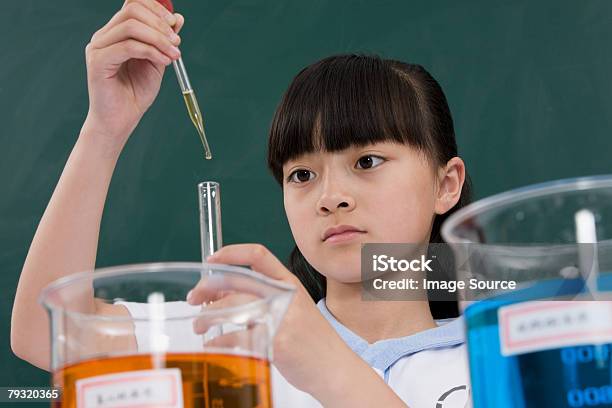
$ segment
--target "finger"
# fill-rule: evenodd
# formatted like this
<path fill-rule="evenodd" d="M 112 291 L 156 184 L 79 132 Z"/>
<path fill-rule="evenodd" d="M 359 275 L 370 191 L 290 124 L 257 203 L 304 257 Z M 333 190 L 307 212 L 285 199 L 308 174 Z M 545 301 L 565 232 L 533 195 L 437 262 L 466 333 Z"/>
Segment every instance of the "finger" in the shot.
<path fill-rule="evenodd" d="M 299 286 L 294 277 L 285 268 L 285 272 L 291 276 L 286 281 L 289 285 L 281 280 L 263 279 L 259 279 L 255 278 L 247 272 L 234 272 L 214 274 L 201 280 L 190 292 L 187 297 L 187 302 L 192 305 L 197 305 L 216 300 L 222 297 L 218 293 L 231 291 L 234 294 L 238 293 L 251 295 L 261 299 L 266 298 L 270 296 L 270 286 L 283 290 L 292 290 Z M 284 268 L 280 262 L 279 267 Z"/>
<path fill-rule="evenodd" d="M 215 337 L 203 343 L 205 347 L 230 348 L 240 348 L 244 350 L 256 350 L 261 347 L 265 347 L 261 339 L 265 339 L 268 337 L 266 328 L 259 326 L 251 330 L 239 331 Z"/>
<path fill-rule="evenodd" d="M 246 345 L 243 336 L 242 338 L 235 334 L 228 334 L 230 335 L 220 336 L 204 342 L 204 347 L 210 348 L 214 348 L 231 349 L 235 347 L 239 347 L 249 349 L 244 345 Z"/>
<path fill-rule="evenodd" d="M 214 302 L 235 292 L 228 289 L 222 278 L 218 276 L 213 275 L 201 279 L 192 290 L 190 290 L 186 297 L 187 302 L 192 305 Z"/>
<path fill-rule="evenodd" d="M 148 8 L 149 9 L 161 18 L 166 19 L 172 27 L 176 22 L 175 16 L 172 13 L 156 0 L 126 0 L 122 8 L 127 7 L 134 3 L 138 3 Z"/>
<path fill-rule="evenodd" d="M 123 8 L 117 13 L 113 17 L 106 25 L 96 32 L 92 38 L 92 42 L 100 35 L 105 33 L 122 22 L 132 19 L 138 20 L 165 35 L 169 36 L 174 33 L 173 28 L 165 18 L 158 15 L 147 7 L 137 2 L 133 2 Z"/>
<path fill-rule="evenodd" d="M 174 31 L 178 34 L 181 30 L 184 25 L 185 21 L 184 17 L 180 14 L 179 13 L 175 13 L 176 19 L 177 17 L 177 22 L 174 26 Z"/>
<path fill-rule="evenodd" d="M 153 46 L 172 59 L 177 59 L 180 55 L 180 50 L 171 42 L 169 38 L 139 21 L 134 19 L 130 19 L 114 27 L 105 33 L 97 37 L 91 44 L 93 49 L 101 49 L 120 42 L 130 39 Z"/>
<path fill-rule="evenodd" d="M 187 302 L 195 305 L 200 303 L 204 303 L 208 306 L 209 305 L 216 304 L 216 301 L 232 295 L 236 294 L 236 292 L 231 290 L 222 290 L 216 285 L 207 285 L 205 281 L 201 281 L 193 288 L 195 289 L 190 290 L 186 297 Z M 193 302 L 195 292 L 199 292 L 198 299 L 201 302 Z"/>
<path fill-rule="evenodd" d="M 211 311 L 238 306 L 250 303 L 260 298 L 259 297 L 244 294 L 237 295 L 228 296 L 213 302 L 202 307 L 202 315 L 196 318 L 193 322 L 194 331 L 198 334 L 204 333 L 212 326 L 219 323 L 218 316 L 210 316 L 206 314 L 206 311 Z"/>
<path fill-rule="evenodd" d="M 206 304 L 217 301 L 229 295 L 233 296 L 244 295 L 252 296 L 252 300 L 266 298 L 269 294 L 270 283 L 259 282 L 253 279 L 249 276 L 244 276 L 232 274 L 227 275 L 219 274 L 214 274 L 200 280 L 196 286 L 188 293 L 186 301 L 191 305 Z"/>
<path fill-rule="evenodd" d="M 206 309 L 212 310 L 217 309 L 232 307 L 249 303 L 261 298 L 250 294 L 239 293 L 233 292 L 232 293 L 226 292 L 222 292 L 222 297 L 206 305 Z"/>
<path fill-rule="evenodd" d="M 148 60 L 155 64 L 169 65 L 172 61 L 167 56 L 154 47 L 150 45 L 131 39 L 111 45 L 111 46 L 102 49 L 92 51 L 96 58 L 106 61 L 112 65 L 118 65 L 130 59 L 139 59 Z"/>
<path fill-rule="evenodd" d="M 273 279 L 288 281 L 292 280 L 293 276 L 277 258 L 265 247 L 259 244 L 238 244 L 236 245 L 230 245 L 223 247 L 212 255 L 207 258 L 207 262 L 214 263 L 220 263 L 236 265 L 248 265 L 254 270 L 263 274 Z"/>
<path fill-rule="evenodd" d="M 193 326 L 193 332 L 196 334 L 203 334 L 207 332 L 211 327 L 216 326 L 222 324 L 222 322 L 216 321 L 212 321 L 212 320 L 200 317 L 193 321 L 192 328 Z"/>

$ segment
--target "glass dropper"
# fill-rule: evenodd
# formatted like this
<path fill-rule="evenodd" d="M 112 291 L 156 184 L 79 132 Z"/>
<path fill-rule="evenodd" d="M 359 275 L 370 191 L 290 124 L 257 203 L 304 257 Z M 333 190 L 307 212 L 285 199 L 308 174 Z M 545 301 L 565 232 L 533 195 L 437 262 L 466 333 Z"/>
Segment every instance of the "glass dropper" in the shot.
<path fill-rule="evenodd" d="M 205 159 L 212 159 L 212 154 L 205 135 L 204 129 L 203 118 L 193 89 L 191 85 L 181 56 L 178 60 L 173 61 L 173 66 L 186 104 L 189 115 L 200 136 L 205 152 Z M 171 13 L 174 13 L 174 8 L 172 0 L 156 0 Z"/>
<path fill-rule="evenodd" d="M 205 133 L 203 119 L 196 97 L 195 93 L 191 85 L 183 62 L 181 56 L 179 59 L 173 61 L 173 66 L 180 86 L 187 109 L 191 120 L 199 133 L 205 152 L 205 159 L 212 159 L 212 155 Z"/>

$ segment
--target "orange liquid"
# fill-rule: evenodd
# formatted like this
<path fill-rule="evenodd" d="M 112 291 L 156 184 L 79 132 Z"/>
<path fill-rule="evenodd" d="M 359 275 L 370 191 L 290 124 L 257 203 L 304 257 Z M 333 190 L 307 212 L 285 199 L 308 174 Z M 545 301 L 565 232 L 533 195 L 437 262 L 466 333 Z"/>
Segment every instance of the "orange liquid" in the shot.
<path fill-rule="evenodd" d="M 62 388 L 62 401 L 54 403 L 54 407 L 72 408 L 77 406 L 76 381 L 101 375 L 153 369 L 155 362 L 161 360 L 160 368 L 179 368 L 181 373 L 184 407 L 221 408 L 272 408 L 270 389 L 270 373 L 268 361 L 252 357 L 227 354 L 191 353 L 171 353 L 160 356 L 148 354 L 106 358 L 86 361 L 65 367 L 53 374 L 54 385 Z"/>

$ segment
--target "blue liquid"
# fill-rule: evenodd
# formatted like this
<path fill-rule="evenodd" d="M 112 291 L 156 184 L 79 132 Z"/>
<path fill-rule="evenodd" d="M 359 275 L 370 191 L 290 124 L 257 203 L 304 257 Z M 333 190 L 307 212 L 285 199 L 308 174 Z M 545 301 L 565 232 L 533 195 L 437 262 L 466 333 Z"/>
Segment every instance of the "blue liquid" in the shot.
<path fill-rule="evenodd" d="M 587 407 L 612 408 L 612 344 L 598 345 L 587 344 L 533 352 L 507 357 L 501 355 L 498 321 L 498 309 L 503 306 L 531 300 L 544 300 L 556 295 L 580 293 L 584 291 L 583 280 L 555 280 L 540 282 L 529 288 L 478 302 L 471 305 L 465 310 L 465 315 L 474 408 L 568 408 Z M 609 296 L 612 292 L 612 275 L 600 275 L 598 286 L 604 300 L 610 300 Z"/>

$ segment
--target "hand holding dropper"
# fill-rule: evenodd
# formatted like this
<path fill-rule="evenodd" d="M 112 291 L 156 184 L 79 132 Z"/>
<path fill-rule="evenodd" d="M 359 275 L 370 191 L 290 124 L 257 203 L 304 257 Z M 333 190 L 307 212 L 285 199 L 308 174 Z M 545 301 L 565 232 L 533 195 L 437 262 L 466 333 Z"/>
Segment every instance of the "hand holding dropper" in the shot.
<path fill-rule="evenodd" d="M 212 154 L 205 134 L 203 120 L 196 97 L 195 93 L 191 85 L 181 56 L 178 60 L 174 60 L 172 63 L 185 101 L 189 115 L 200 136 L 205 152 L 205 159 L 212 159 Z M 156 0 L 172 13 L 175 12 L 171 0 Z"/>

